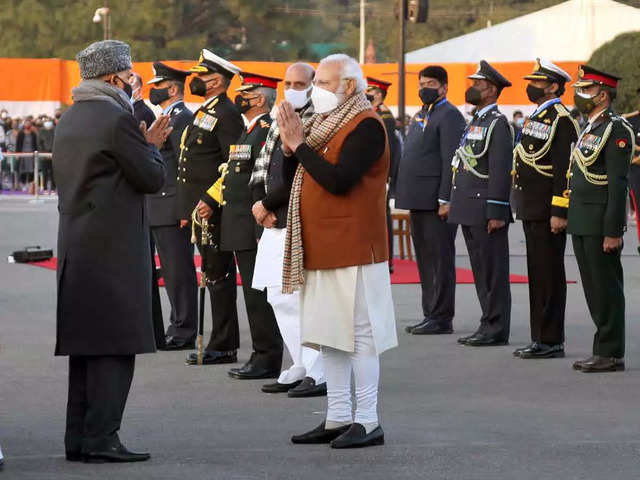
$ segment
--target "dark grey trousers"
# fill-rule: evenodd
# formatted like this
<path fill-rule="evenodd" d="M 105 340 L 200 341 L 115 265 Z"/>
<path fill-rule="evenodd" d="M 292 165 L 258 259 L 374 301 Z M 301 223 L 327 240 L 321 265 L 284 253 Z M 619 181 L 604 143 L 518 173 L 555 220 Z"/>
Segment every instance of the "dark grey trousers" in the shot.
<path fill-rule="evenodd" d="M 170 324 L 167 330 L 167 335 L 175 337 L 180 342 L 190 342 L 195 339 L 197 326 L 197 282 L 193 256 L 193 245 L 190 241 L 191 228 L 181 229 L 177 226 L 169 226 L 153 227 L 152 231 L 160 259 L 165 286 L 171 307 Z"/>
<path fill-rule="evenodd" d="M 450 324 L 455 314 L 455 293 L 456 283 L 455 260 L 455 239 L 458 226 L 441 220 L 436 211 L 423 211 L 415 210 L 410 212 L 412 238 L 415 247 L 418 267 L 422 290 L 422 304 L 423 314 L 425 319 L 437 321 L 444 325 Z"/>
<path fill-rule="evenodd" d="M 486 226 L 461 226 L 469 255 L 474 277 L 477 294 L 482 312 L 478 331 L 508 341 L 510 330 L 511 298 L 509 272 L 509 261 L 508 224 L 503 228 L 490 234 L 488 234 Z"/>

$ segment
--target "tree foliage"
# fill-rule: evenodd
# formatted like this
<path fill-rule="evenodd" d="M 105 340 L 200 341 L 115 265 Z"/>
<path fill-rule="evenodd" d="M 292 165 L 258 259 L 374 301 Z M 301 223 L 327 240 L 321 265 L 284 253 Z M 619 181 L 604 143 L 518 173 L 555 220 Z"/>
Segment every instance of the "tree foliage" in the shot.
<path fill-rule="evenodd" d="M 595 68 L 622 78 L 617 90 L 617 98 L 614 104 L 615 108 L 618 112 L 630 112 L 640 108 L 637 91 L 640 86 L 640 72 L 638 68 L 640 61 L 640 32 L 629 32 L 618 36 L 595 51 L 588 63 Z"/>

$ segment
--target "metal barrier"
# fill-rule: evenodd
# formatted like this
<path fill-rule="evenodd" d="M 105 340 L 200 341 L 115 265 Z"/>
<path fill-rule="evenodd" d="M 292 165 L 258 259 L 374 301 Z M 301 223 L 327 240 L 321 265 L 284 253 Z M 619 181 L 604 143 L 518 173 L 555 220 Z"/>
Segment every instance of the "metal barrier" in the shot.
<path fill-rule="evenodd" d="M 18 171 L 16 163 L 13 159 L 28 158 L 33 156 L 34 164 L 34 187 L 35 201 L 39 201 L 40 189 L 44 190 L 44 185 L 40 185 L 44 178 L 40 176 L 40 159 L 52 159 L 52 153 L 41 153 L 35 150 L 34 152 L 28 153 L 2 152 L 2 162 L 3 164 L 6 160 L 9 165 L 9 171 L 12 178 L 12 183 L 11 190 L 16 191 L 18 188 Z M 2 178 L 4 181 L 4 167 L 0 165 L 0 170 L 2 173 Z"/>

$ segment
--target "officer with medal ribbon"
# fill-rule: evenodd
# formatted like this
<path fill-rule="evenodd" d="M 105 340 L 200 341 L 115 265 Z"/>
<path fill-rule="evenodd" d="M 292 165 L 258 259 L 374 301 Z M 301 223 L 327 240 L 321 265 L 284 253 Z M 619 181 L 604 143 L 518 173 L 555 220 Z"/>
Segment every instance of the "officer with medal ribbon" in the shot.
<path fill-rule="evenodd" d="M 173 129 L 161 150 L 167 171 L 164 185 L 160 191 L 146 197 L 149 221 L 162 266 L 162 272 L 171 307 L 170 324 L 166 334 L 166 342 L 161 350 L 172 350 L 193 349 L 196 335 L 197 305 L 197 288 L 195 267 L 193 261 L 193 247 L 188 229 L 180 228 L 176 205 L 176 188 L 181 137 L 184 130 L 193 121 L 193 115 L 183 102 L 185 80 L 191 73 L 170 67 L 160 62 L 153 62 L 154 77 L 148 82 L 151 86 L 149 97 L 151 103 L 163 109 L 163 114 L 169 115 Z"/>
<path fill-rule="evenodd" d="M 529 100 L 538 106 L 525 123 L 517 141 L 513 158 L 513 199 L 517 217 L 522 220 L 526 240 L 529 287 L 531 343 L 515 351 L 514 356 L 526 359 L 564 357 L 564 323 L 566 300 L 566 280 L 564 262 L 568 200 L 563 193 L 566 188 L 566 176 L 572 144 L 576 141 L 579 131 L 579 126 L 559 99 L 565 90 L 565 83 L 571 79 L 570 75 L 552 63 L 538 59 L 534 71 L 523 78 L 529 81 L 526 91 Z"/>
<path fill-rule="evenodd" d="M 272 307 L 267 301 L 266 291 L 251 288 L 257 252 L 257 245 L 262 229 L 255 221 L 252 212 L 254 200 L 249 182 L 256 158 L 265 142 L 272 121 L 269 114 L 275 103 L 279 79 L 246 72 L 241 72 L 242 84 L 237 90 L 239 94 L 235 97 L 235 104 L 245 120 L 245 127 L 242 133 L 230 147 L 228 163 L 222 189 L 221 235 L 220 250 L 235 257 L 242 280 L 243 291 L 253 346 L 253 354 L 243 367 L 229 370 L 230 377 L 240 379 L 253 379 L 278 378 L 282 362 L 283 343 Z M 210 212 L 206 205 L 199 207 L 199 213 L 205 219 Z M 214 186 L 209 191 L 210 195 L 216 195 Z"/>
<path fill-rule="evenodd" d="M 593 345 L 593 357 L 573 363 L 574 369 L 584 372 L 606 372 L 624 370 L 625 338 L 625 302 L 621 256 L 627 216 L 626 210 L 628 174 L 634 151 L 634 133 L 628 122 L 614 112 L 611 105 L 615 98 L 620 78 L 585 65 L 579 69 L 579 77 L 575 85 L 574 104 L 589 119 L 571 154 L 567 183 L 569 192 L 568 233 L 572 234 L 573 246 L 589 311 L 596 327 Z"/>
<path fill-rule="evenodd" d="M 219 168 L 227 162 L 229 148 L 242 132 L 243 125 L 241 116 L 226 94 L 232 78 L 241 69 L 204 48 L 197 64 L 189 70 L 196 75 L 189 84 L 191 93 L 205 98 L 205 102 L 196 112 L 192 123 L 186 127 L 181 136 L 181 150 L 178 167 L 177 184 L 177 209 L 181 227 L 187 229 L 194 207 L 208 206 L 211 211 L 209 221 L 212 240 L 210 245 L 197 244 L 205 260 L 202 269 L 208 273 L 208 285 L 212 306 L 212 328 L 211 337 L 203 356 L 203 364 L 236 363 L 236 351 L 239 346 L 239 332 L 236 302 L 237 292 L 235 264 L 232 253 L 219 251 L 221 207 L 205 192 L 220 175 Z M 187 364 L 197 364 L 197 354 L 189 354 Z M 195 228 L 195 239 L 201 243 L 201 231 Z"/>
<path fill-rule="evenodd" d="M 510 82 L 483 59 L 474 75 L 467 77 L 473 80 L 473 85 L 466 91 L 465 100 L 477 108 L 474 117 L 464 133 L 453 160 L 453 184 L 450 203 L 449 222 L 461 225 L 469 255 L 482 314 L 478 330 L 472 335 L 458 339 L 459 343 L 471 346 L 483 346 L 504 345 L 508 343 L 510 328 L 511 298 L 509 279 L 509 259 L 508 226 L 513 221 L 509 200 L 510 195 L 513 139 L 508 120 L 498 109 L 496 102 L 503 88 L 511 86 Z"/>

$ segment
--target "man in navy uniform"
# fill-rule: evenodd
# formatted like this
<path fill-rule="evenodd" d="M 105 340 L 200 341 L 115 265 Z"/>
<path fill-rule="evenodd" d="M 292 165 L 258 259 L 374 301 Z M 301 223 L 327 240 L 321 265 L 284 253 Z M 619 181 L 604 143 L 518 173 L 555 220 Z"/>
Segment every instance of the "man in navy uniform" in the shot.
<path fill-rule="evenodd" d="M 178 161 L 180 154 L 180 141 L 182 134 L 193 119 L 193 115 L 183 102 L 185 79 L 191 73 L 169 67 L 161 62 L 153 62 L 154 77 L 147 83 L 152 85 L 149 96 L 152 104 L 161 107 L 164 114 L 170 117 L 173 130 L 161 150 L 167 172 L 165 183 L 159 192 L 147 196 L 148 216 L 162 268 L 162 274 L 171 307 L 170 324 L 166 334 L 166 343 L 162 350 L 173 350 L 194 349 L 197 324 L 197 289 L 195 267 L 193 261 L 193 247 L 188 229 L 180 228 L 176 204 L 176 181 L 178 173 Z"/>
<path fill-rule="evenodd" d="M 222 187 L 223 199 L 221 218 L 221 232 L 220 249 L 224 253 L 235 257 L 242 280 L 242 286 L 253 345 L 253 354 L 243 367 L 230 369 L 229 376 L 239 379 L 254 379 L 277 378 L 280 373 L 283 351 L 283 343 L 272 307 L 267 301 L 266 289 L 260 290 L 252 288 L 252 283 L 258 242 L 263 229 L 255 222 L 252 212 L 254 200 L 249 182 L 256 159 L 265 142 L 272 120 L 269 114 L 275 103 L 279 79 L 251 73 L 241 72 L 242 84 L 237 90 L 239 94 L 235 97 L 235 104 L 245 120 L 245 129 L 230 148 L 226 176 Z M 210 202 L 205 202 L 198 207 L 201 216 L 206 219 L 211 213 Z"/>
<path fill-rule="evenodd" d="M 614 112 L 611 105 L 616 96 L 618 82 L 620 78 L 585 65 L 580 68 L 578 81 L 573 85 L 575 89 L 574 104 L 589 120 L 579 137 L 571 156 L 569 189 L 568 233 L 572 234 L 573 245 L 588 307 L 596 328 L 593 344 L 593 357 L 573 363 L 574 369 L 584 372 L 607 372 L 624 370 L 625 338 L 625 302 L 621 256 L 627 216 L 626 209 L 629 167 L 634 153 L 634 133 L 628 122 Z"/>
<path fill-rule="evenodd" d="M 446 70 L 439 66 L 428 66 L 419 73 L 420 97 L 424 105 L 410 125 L 400 165 L 396 189 L 396 207 L 410 210 L 412 240 L 415 247 L 422 289 L 423 321 L 406 328 L 406 332 L 418 335 L 452 334 L 452 322 L 455 310 L 455 240 L 457 225 L 447 223 L 452 177 L 451 162 L 465 127 L 464 118 L 458 109 L 447 100 L 448 78 Z"/>
<path fill-rule="evenodd" d="M 198 64 L 189 70 L 196 75 L 189 84 L 191 93 L 205 98 L 205 102 L 195 113 L 193 120 L 182 133 L 177 179 L 177 208 L 181 228 L 187 228 L 194 208 L 208 203 L 211 210 L 209 221 L 213 237 L 213 245 L 198 245 L 199 250 L 205 253 L 206 264 L 201 267 L 207 271 L 210 281 L 208 285 L 212 306 L 212 329 L 210 341 L 205 349 L 203 360 L 204 365 L 231 363 L 237 362 L 236 352 L 239 345 L 239 332 L 236 302 L 237 292 L 235 263 L 232 254 L 219 251 L 221 209 L 206 193 L 208 188 L 219 176 L 219 167 L 227 162 L 229 149 L 242 132 L 242 119 L 237 109 L 226 95 L 232 77 L 240 71 L 238 67 L 203 48 Z M 193 365 L 197 364 L 197 354 L 191 353 L 186 362 Z M 197 233 L 196 238 L 200 241 L 201 235 Z"/>
<path fill-rule="evenodd" d="M 464 133 L 455 155 L 449 222 L 461 225 L 469 255 L 482 314 L 478 330 L 472 335 L 459 338 L 459 343 L 471 346 L 485 346 L 504 345 L 508 343 L 510 328 L 511 298 L 509 279 L 509 255 L 508 232 L 509 223 L 513 221 L 509 200 L 511 185 L 513 138 L 508 120 L 498 109 L 496 102 L 503 88 L 511 86 L 510 82 L 483 59 L 474 75 L 468 76 L 474 82 L 465 95 L 466 102 L 477 107 L 471 122 Z"/>
<path fill-rule="evenodd" d="M 531 74 L 524 77 L 529 83 L 526 90 L 529 100 L 536 104 L 537 108 L 525 123 L 518 137 L 514 153 L 513 184 L 513 197 L 517 217 L 523 221 L 527 252 L 527 265 L 529 284 L 531 343 L 515 351 L 513 356 L 528 359 L 564 357 L 564 323 L 566 300 L 566 280 L 564 262 L 568 201 L 564 193 L 567 185 L 566 173 L 568 168 L 571 146 L 576 141 L 579 131 L 578 125 L 560 99 L 565 90 L 565 83 L 572 78 L 553 63 L 538 59 L 534 70 Z"/>

